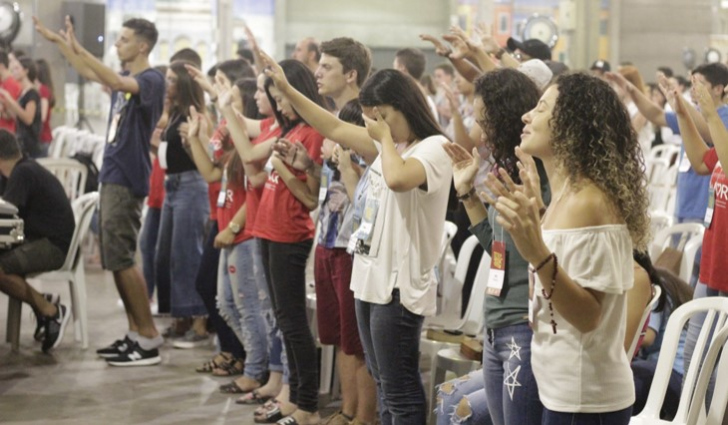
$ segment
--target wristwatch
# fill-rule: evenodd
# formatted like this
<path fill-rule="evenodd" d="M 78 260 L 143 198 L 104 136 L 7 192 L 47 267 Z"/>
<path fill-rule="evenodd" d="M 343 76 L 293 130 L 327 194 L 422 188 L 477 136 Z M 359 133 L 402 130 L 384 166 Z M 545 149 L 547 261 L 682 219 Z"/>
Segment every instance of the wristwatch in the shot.
<path fill-rule="evenodd" d="M 241 230 L 241 226 L 238 224 L 234 222 L 230 222 L 230 223 L 228 227 L 233 234 L 237 235 Z"/>

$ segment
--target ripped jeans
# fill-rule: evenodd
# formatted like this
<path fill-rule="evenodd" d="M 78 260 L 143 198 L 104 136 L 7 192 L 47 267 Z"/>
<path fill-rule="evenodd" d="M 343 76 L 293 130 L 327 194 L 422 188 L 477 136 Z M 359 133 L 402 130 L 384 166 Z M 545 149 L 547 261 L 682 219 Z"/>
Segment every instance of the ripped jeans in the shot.
<path fill-rule="evenodd" d="M 531 347 L 532 332 L 527 323 L 522 323 L 495 329 L 486 329 L 483 356 L 483 370 L 472 372 L 467 376 L 440 385 L 437 408 L 438 424 L 451 424 L 540 425 L 543 411 L 543 407 L 539 399 L 537 386 L 531 367 Z M 463 398 L 467 400 L 468 406 L 463 406 L 458 412 L 458 405 Z"/>
<path fill-rule="evenodd" d="M 244 376 L 258 380 L 262 380 L 268 368 L 271 328 L 275 323 L 260 254 L 257 243 L 254 239 L 249 239 L 231 247 L 221 249 L 218 273 L 218 307 L 220 314 L 234 331 L 246 350 L 246 356 L 244 368 Z"/>

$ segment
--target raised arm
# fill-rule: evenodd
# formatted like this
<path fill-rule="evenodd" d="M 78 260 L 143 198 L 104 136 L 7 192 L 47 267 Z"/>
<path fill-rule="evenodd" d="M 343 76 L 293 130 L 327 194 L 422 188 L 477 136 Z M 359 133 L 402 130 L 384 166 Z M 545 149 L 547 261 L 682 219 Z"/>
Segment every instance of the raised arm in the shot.
<path fill-rule="evenodd" d="M 701 112 L 705 118 L 708 125 L 719 161 L 723 164 L 728 164 L 728 130 L 718 114 L 718 113 L 705 85 L 693 77 L 693 90 L 701 108 Z"/>
<path fill-rule="evenodd" d="M 629 95 L 641 114 L 649 121 L 654 124 L 660 126 L 667 126 L 664 110 L 654 102 L 638 88 L 631 83 L 622 75 L 616 72 L 608 72 L 605 74 L 607 79 L 620 87 Z"/>
<path fill-rule="evenodd" d="M 451 49 L 446 46 L 434 36 L 427 34 L 421 34 L 419 39 L 432 43 L 437 54 L 449 60 L 458 73 L 469 81 L 473 81 L 483 74 L 476 66 L 469 61 L 465 59 L 457 57 L 453 57 Z"/>
<path fill-rule="evenodd" d="M 205 142 L 207 141 L 206 130 L 207 122 L 205 117 L 196 110 L 194 106 L 190 106 L 190 114 L 187 120 L 188 126 L 187 138 L 188 138 L 192 154 L 192 158 L 198 170 L 204 179 L 209 183 L 220 181 L 222 178 L 222 170 L 214 165 L 205 148 Z"/>
<path fill-rule="evenodd" d="M 266 67 L 266 75 L 272 78 L 279 91 L 288 98 L 295 109 L 297 114 L 322 135 L 331 140 L 353 150 L 363 157 L 366 162 L 371 164 L 379 154 L 374 143 L 369 136 L 366 129 L 340 120 L 292 87 L 288 82 L 281 67 L 265 53 L 260 53 Z"/>
<path fill-rule="evenodd" d="M 61 53 L 75 70 L 86 79 L 97 82 L 101 82 L 101 81 L 94 71 L 83 61 L 79 55 L 75 53 L 71 46 L 67 42 L 67 35 L 63 30 L 59 33 L 55 33 L 49 30 L 38 18 L 34 16 L 33 19 L 36 31 L 47 40 L 56 45 Z"/>
<path fill-rule="evenodd" d="M 682 95 L 673 90 L 666 90 L 668 100 L 675 110 L 686 155 L 692 167 L 697 174 L 705 175 L 711 172 L 703 162 L 703 158 L 708 149 L 708 147 L 699 133 L 692 117 L 687 111 L 687 102 L 683 99 Z M 711 109 L 715 110 L 714 105 Z"/>
<path fill-rule="evenodd" d="M 262 73 L 264 67 L 262 64 L 263 62 L 260 55 L 261 51 L 256 39 L 255 36 L 247 25 L 244 25 L 244 30 L 246 34 L 247 39 L 253 53 L 254 59 L 254 65 L 257 74 Z"/>

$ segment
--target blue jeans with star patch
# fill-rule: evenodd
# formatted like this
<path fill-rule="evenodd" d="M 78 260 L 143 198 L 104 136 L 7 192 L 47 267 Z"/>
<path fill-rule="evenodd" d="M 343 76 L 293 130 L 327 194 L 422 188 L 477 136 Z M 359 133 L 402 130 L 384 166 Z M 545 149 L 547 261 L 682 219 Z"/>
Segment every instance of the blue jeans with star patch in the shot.
<path fill-rule="evenodd" d="M 485 333 L 483 357 L 483 370 L 487 403 L 492 421 L 496 425 L 516 424 L 529 425 L 540 425 L 543 411 L 543 407 L 539 398 L 537 385 L 531 367 L 531 346 L 532 332 L 527 322 L 494 329 L 486 328 Z"/>

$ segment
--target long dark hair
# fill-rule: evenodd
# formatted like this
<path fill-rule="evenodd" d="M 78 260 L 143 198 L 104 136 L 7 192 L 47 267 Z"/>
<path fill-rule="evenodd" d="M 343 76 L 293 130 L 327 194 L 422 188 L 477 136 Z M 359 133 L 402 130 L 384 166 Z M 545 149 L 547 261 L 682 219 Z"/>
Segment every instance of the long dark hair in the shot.
<path fill-rule="evenodd" d="M 536 106 L 540 98 L 540 94 L 538 89 L 531 79 L 519 71 L 509 68 L 503 68 L 488 73 L 475 80 L 475 95 L 482 99 L 484 106 L 483 116 L 476 118 L 478 124 L 481 128 L 486 137 L 486 142 L 491 149 L 494 158 L 499 167 L 503 168 L 515 182 L 520 183 L 519 171 L 516 165 L 519 159 L 515 156 L 515 147 L 520 145 L 523 127 L 522 116 Z"/>
<path fill-rule="evenodd" d="M 362 107 L 372 107 L 384 105 L 389 105 L 403 114 L 410 128 L 417 140 L 422 140 L 430 136 L 443 134 L 431 111 L 423 94 L 412 78 L 405 75 L 399 71 L 392 69 L 383 69 L 375 73 L 364 83 L 359 95 L 359 100 Z"/>
<path fill-rule="evenodd" d="M 50 94 L 49 105 L 52 109 L 55 105 L 55 100 L 54 87 L 51 73 L 49 64 L 46 60 L 41 58 L 35 61 L 37 70 L 37 79 L 39 82 L 47 87 Z"/>
<path fill-rule="evenodd" d="M 283 69 L 286 78 L 291 86 L 318 105 L 325 109 L 330 110 L 329 106 L 324 98 L 319 94 L 314 75 L 304 64 L 296 60 L 290 59 L 280 61 L 279 64 Z M 278 110 L 277 104 L 270 93 L 270 88 L 273 83 L 271 78 L 267 77 L 264 84 L 266 94 L 271 104 L 275 117 L 282 129 L 281 136 L 285 136 L 289 131 L 301 122 L 305 122 L 305 120 L 299 116 L 297 120 L 289 120 Z"/>
<path fill-rule="evenodd" d="M 177 76 L 176 89 L 176 98 L 172 99 L 171 114 L 178 114 L 184 117 L 188 116 L 190 106 L 194 106 L 199 111 L 203 111 L 204 105 L 204 93 L 200 85 L 195 82 L 186 69 L 185 65 L 195 66 L 192 62 L 180 60 L 171 63 L 169 67 Z"/>
<path fill-rule="evenodd" d="M 661 312 L 669 304 L 672 311 L 693 298 L 693 288 L 679 277 L 667 269 L 659 267 L 654 267 L 649 256 L 646 252 L 634 250 L 633 254 L 633 258 L 648 274 L 650 282 L 654 285 L 660 286 L 662 290 L 658 303 L 654 311 Z"/>
<path fill-rule="evenodd" d="M 242 113 L 246 118 L 255 119 L 261 119 L 266 118 L 259 112 L 253 97 L 257 87 L 257 81 L 253 78 L 240 78 L 233 83 L 237 88 L 243 101 L 243 109 Z M 231 186 L 239 188 L 243 186 L 245 173 L 241 157 L 237 153 L 233 146 L 226 150 L 220 160 L 222 164 L 228 163 L 227 169 L 228 171 L 228 180 Z M 229 145 L 233 143 L 230 134 L 222 141 L 224 145 Z"/>

